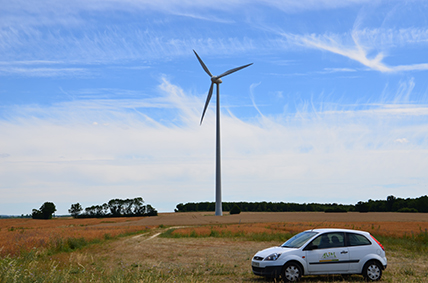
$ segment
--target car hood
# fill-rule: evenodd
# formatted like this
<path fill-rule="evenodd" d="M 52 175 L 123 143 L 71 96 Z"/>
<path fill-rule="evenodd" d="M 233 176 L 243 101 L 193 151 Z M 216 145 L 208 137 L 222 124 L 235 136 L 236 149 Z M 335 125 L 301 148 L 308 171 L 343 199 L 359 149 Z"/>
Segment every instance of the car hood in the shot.
<path fill-rule="evenodd" d="M 270 255 L 275 253 L 282 254 L 287 253 L 298 250 L 294 248 L 285 248 L 278 246 L 276 247 L 271 247 L 257 252 L 255 256 L 265 258 Z"/>

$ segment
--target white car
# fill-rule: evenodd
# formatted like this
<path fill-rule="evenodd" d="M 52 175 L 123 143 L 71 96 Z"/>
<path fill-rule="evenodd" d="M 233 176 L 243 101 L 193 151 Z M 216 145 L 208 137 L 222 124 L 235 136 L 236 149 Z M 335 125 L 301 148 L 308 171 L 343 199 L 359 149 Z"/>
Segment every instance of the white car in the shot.
<path fill-rule="evenodd" d="M 370 233 L 362 231 L 343 229 L 315 229 L 305 231 L 294 236 L 280 246 L 270 248 L 257 252 L 252 260 L 252 268 L 255 275 L 270 277 L 282 277 L 284 281 L 297 281 L 304 275 L 337 274 L 362 274 L 367 280 L 376 281 L 380 279 L 382 275 L 382 271 L 387 267 L 387 261 L 384 248 Z"/>

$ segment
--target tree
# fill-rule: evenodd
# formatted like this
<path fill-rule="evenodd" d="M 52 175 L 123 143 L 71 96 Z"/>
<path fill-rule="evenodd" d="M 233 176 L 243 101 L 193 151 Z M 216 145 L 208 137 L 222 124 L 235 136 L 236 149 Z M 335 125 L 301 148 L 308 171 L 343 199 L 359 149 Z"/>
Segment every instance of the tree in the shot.
<path fill-rule="evenodd" d="M 50 202 L 45 202 L 40 208 L 39 210 L 35 209 L 33 209 L 32 214 L 32 218 L 35 219 L 51 219 L 53 214 L 56 210 L 54 203 Z"/>
<path fill-rule="evenodd" d="M 50 202 L 46 202 L 41 206 L 40 211 L 42 212 L 44 219 L 51 219 L 53 214 L 56 210 L 56 207 L 54 203 Z"/>
<path fill-rule="evenodd" d="M 81 205 L 78 203 L 74 204 L 72 204 L 71 207 L 68 211 L 72 216 L 73 218 L 77 218 L 79 214 L 80 214 L 83 209 Z"/>
<path fill-rule="evenodd" d="M 395 203 L 396 199 L 396 197 L 392 195 L 391 195 L 387 197 L 386 203 L 387 211 L 392 211 L 394 203 Z"/>
<path fill-rule="evenodd" d="M 241 210 L 237 204 L 236 203 L 230 211 L 231 216 L 233 214 L 240 214 L 241 212 Z"/>
<path fill-rule="evenodd" d="M 140 197 L 136 197 L 138 198 L 134 198 L 132 202 L 133 202 L 133 212 L 132 210 L 133 215 L 144 215 L 146 211 L 146 207 L 144 205 L 144 200 Z"/>
<path fill-rule="evenodd" d="M 113 199 L 108 202 L 108 207 L 110 210 L 111 216 L 116 217 L 118 217 L 122 215 L 123 213 L 123 206 L 125 202 L 124 200 L 118 199 Z"/>
<path fill-rule="evenodd" d="M 32 214 L 31 214 L 33 219 L 42 219 L 42 214 L 40 210 L 34 209 L 32 210 Z"/>
<path fill-rule="evenodd" d="M 359 201 L 355 206 L 355 209 L 359 212 L 369 212 L 370 210 L 370 205 L 366 202 Z"/>
<path fill-rule="evenodd" d="M 158 214 L 157 210 L 154 208 L 149 204 L 147 204 L 146 209 L 146 215 L 149 216 L 157 216 Z"/>
<path fill-rule="evenodd" d="M 157 211 L 152 206 L 148 205 L 144 205 L 144 201 L 142 197 L 135 197 L 137 198 L 121 200 L 123 199 L 113 199 L 108 202 L 101 205 L 94 205 L 90 207 L 85 208 L 83 213 L 77 216 L 80 218 L 111 217 L 122 217 L 145 216 L 157 216 Z M 77 204 L 76 205 L 72 205 L 73 209 Z M 71 213 L 72 208 L 68 211 Z"/>

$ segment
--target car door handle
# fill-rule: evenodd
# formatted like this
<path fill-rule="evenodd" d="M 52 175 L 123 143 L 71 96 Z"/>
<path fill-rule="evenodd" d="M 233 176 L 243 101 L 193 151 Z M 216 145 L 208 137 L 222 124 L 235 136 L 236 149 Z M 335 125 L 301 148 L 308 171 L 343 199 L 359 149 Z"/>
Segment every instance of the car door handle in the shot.
<path fill-rule="evenodd" d="M 347 251 L 342 251 L 341 254 L 347 254 L 349 252 Z"/>

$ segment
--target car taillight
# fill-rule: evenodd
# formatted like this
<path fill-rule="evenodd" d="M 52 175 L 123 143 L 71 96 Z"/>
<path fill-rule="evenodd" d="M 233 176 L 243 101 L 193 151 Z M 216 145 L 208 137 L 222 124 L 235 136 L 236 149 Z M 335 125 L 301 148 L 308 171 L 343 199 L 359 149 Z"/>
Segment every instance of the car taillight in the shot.
<path fill-rule="evenodd" d="M 382 250 L 386 251 L 385 250 L 382 244 L 375 238 L 371 235 L 370 235 L 382 249 Z"/>

